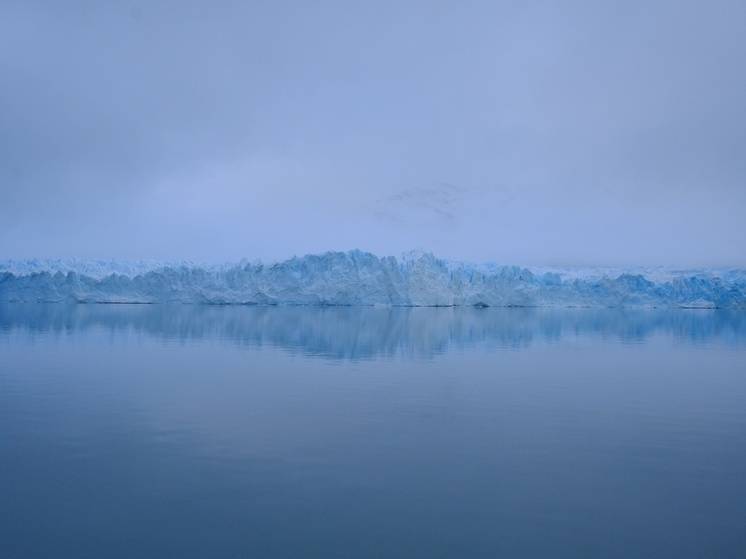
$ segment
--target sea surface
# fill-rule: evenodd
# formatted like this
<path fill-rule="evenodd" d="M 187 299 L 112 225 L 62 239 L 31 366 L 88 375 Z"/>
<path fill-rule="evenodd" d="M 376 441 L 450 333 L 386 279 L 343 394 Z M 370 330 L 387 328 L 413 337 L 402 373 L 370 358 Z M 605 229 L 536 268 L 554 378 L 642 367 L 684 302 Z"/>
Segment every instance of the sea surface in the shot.
<path fill-rule="evenodd" d="M 746 558 L 746 313 L 705 310 L 664 311 L 405 308 L 12 304 L 0 306 L 0 555 L 3 559 L 64 558 L 575 558 L 579 557 Z"/>

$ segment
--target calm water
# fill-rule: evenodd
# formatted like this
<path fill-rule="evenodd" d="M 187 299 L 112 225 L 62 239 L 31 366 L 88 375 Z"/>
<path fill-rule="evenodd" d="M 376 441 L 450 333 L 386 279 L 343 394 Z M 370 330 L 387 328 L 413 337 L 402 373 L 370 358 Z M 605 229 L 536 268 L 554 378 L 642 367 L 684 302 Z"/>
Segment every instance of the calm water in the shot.
<path fill-rule="evenodd" d="M 746 314 L 707 311 L 662 312 L 411 309 L 13 305 L 0 307 L 0 558 L 152 558 L 583 557 L 746 557 Z"/>

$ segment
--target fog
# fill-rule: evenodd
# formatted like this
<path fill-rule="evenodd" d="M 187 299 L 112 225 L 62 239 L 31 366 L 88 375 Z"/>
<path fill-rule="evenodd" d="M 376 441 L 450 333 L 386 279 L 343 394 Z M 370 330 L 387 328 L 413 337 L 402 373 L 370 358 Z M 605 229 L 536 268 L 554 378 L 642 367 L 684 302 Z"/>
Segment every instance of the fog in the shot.
<path fill-rule="evenodd" d="M 283 258 L 294 254 L 358 248 L 383 255 L 421 248 L 449 258 L 519 264 L 636 265 L 746 265 L 746 2 L 201 2 L 6 2 L 0 4 L 0 258 L 51 257 L 159 258 L 210 261 Z"/>

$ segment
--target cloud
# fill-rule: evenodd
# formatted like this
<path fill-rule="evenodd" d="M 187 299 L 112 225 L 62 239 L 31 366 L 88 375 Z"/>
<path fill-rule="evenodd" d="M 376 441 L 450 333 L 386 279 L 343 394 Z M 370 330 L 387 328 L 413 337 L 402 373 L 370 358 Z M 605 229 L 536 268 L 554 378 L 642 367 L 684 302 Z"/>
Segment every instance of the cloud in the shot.
<path fill-rule="evenodd" d="M 444 247 L 456 258 L 653 264 L 671 258 L 675 264 L 744 263 L 746 196 L 745 138 L 746 40 L 742 32 L 746 3 L 726 0 L 710 3 L 663 0 L 641 10 L 641 4 L 476 2 L 469 8 L 423 1 L 356 4 L 326 0 L 319 3 L 183 2 L 162 1 L 34 3 L 9 0 L 0 6 L 0 257 L 65 256 L 216 258 L 264 257 L 355 246 L 388 253 L 415 246 Z"/>
<path fill-rule="evenodd" d="M 447 183 L 437 183 L 426 186 L 407 188 L 377 200 L 373 209 L 374 215 L 382 220 L 400 224 L 405 224 L 422 220 L 430 221 L 434 224 L 452 224 L 461 218 L 461 211 L 469 194 L 469 190 Z"/>

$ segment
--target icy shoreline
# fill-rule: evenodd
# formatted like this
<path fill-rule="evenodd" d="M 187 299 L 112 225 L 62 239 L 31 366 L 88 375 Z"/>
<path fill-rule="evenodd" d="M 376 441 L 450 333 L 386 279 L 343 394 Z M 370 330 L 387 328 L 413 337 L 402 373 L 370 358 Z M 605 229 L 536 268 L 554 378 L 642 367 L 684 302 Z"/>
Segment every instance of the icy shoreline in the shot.
<path fill-rule="evenodd" d="M 302 256 L 271 264 L 241 262 L 237 264 L 201 265 L 188 262 L 173 264 L 145 262 L 38 260 L 0 262 L 0 302 L 143 303 L 180 303 L 197 304 L 440 307 L 465 306 L 488 307 L 574 307 L 727 308 L 746 309 L 746 271 L 737 269 L 676 271 L 658 268 L 625 270 L 602 268 L 571 269 L 539 268 L 459 263 L 439 259 L 431 254 L 412 254 L 400 258 L 382 257 L 359 251 Z"/>

